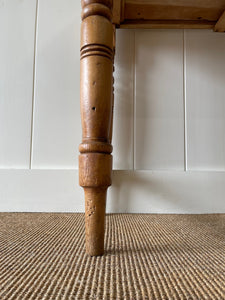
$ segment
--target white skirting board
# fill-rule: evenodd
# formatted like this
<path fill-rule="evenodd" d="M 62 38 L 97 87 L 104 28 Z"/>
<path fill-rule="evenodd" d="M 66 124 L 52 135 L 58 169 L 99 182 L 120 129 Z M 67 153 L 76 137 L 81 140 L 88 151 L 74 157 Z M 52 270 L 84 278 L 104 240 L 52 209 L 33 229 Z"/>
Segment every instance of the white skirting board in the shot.
<path fill-rule="evenodd" d="M 108 193 L 107 208 L 107 213 L 225 213 L 225 172 L 192 172 L 138 171 L 113 171 L 113 184 Z M 0 170 L 0 211 L 5 212 L 84 212 L 84 200 L 83 191 L 78 184 L 78 170 Z"/>

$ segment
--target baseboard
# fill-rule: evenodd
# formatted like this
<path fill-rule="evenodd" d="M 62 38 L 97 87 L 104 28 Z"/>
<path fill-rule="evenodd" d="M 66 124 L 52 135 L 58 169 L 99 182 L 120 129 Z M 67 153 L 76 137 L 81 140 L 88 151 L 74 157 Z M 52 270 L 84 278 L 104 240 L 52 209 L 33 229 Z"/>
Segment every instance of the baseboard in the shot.
<path fill-rule="evenodd" d="M 113 184 L 108 193 L 107 208 L 107 212 L 112 213 L 220 213 L 225 213 L 225 172 L 186 172 L 138 171 L 113 171 Z M 0 211 L 10 212 L 12 211 L 23 212 L 84 212 L 84 200 L 83 191 L 78 184 L 78 170 L 0 170 Z"/>

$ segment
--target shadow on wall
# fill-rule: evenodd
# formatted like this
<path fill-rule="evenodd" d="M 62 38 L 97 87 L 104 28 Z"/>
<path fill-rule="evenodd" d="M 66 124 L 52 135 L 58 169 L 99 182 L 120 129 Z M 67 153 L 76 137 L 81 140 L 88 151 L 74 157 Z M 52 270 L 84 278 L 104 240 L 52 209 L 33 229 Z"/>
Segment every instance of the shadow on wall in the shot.
<path fill-rule="evenodd" d="M 118 213 L 204 213 L 225 213 L 225 208 L 224 199 L 225 189 L 224 182 L 225 178 L 225 174 L 218 172 L 178 172 L 130 171 L 113 171 L 113 184 L 108 193 L 107 212 Z"/>

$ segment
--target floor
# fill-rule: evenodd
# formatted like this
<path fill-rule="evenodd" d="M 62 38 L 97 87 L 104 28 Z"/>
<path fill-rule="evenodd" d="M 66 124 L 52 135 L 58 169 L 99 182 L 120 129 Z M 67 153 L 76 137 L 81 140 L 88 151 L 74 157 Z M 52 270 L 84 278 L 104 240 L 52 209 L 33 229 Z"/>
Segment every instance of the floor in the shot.
<path fill-rule="evenodd" d="M 170 300 L 177 299 L 197 300 L 208 299 L 225 300 L 225 214 L 201 215 L 164 215 L 142 214 L 117 214 L 107 215 L 106 222 L 105 255 L 101 257 L 88 257 L 84 250 L 84 214 L 58 213 L 0 213 L 0 300 L 13 299 L 19 300 L 34 299 L 119 299 L 137 300 L 142 299 L 166 299 Z"/>

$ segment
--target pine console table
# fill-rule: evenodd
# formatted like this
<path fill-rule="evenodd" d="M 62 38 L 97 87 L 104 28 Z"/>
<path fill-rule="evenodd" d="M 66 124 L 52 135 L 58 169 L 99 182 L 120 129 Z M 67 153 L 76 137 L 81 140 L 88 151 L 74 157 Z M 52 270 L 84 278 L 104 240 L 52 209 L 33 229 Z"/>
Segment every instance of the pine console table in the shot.
<path fill-rule="evenodd" d="M 113 67 L 115 48 L 115 38 L 116 28 L 172 28 L 212 29 L 219 32 L 225 32 L 225 0 L 82 0 L 81 51 L 81 108 L 82 130 L 82 142 L 79 147 L 80 154 L 79 159 L 79 177 L 80 185 L 84 188 L 85 196 L 85 219 L 86 241 L 86 251 L 90 256 L 102 255 L 104 252 L 104 234 L 105 212 L 107 188 L 111 185 L 112 163 L 112 148 L 111 141 L 112 137 L 113 95 Z"/>

